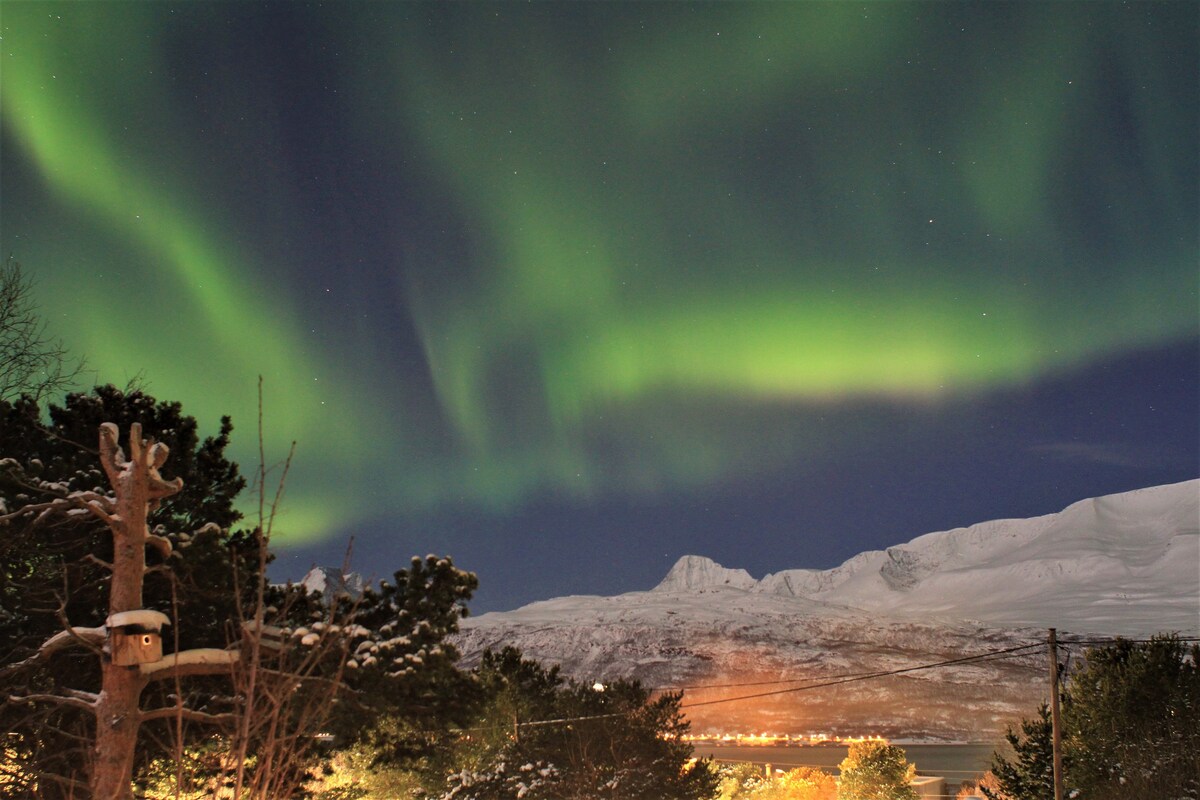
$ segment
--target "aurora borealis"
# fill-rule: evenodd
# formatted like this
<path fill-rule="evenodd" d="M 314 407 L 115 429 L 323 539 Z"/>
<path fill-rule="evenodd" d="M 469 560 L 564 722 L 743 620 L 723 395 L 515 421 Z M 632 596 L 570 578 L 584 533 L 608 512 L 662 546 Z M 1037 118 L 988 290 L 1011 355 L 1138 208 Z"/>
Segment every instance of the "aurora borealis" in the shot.
<path fill-rule="evenodd" d="M 151 394 L 179 401 L 211 431 L 221 413 L 234 416 L 236 454 L 254 464 L 257 375 L 264 376 L 268 447 L 299 441 L 281 524 L 284 572 L 338 560 L 349 535 L 356 536 L 356 567 L 383 576 L 416 552 L 447 552 L 480 575 L 485 609 L 568 592 L 643 589 L 686 551 L 757 570 L 830 565 L 863 549 L 894 544 L 936 528 L 1053 511 L 1081 497 L 1197 476 L 1199 11 L 1193 3 L 807 4 L 24 3 L 0 3 L 0 243 L 38 277 L 40 303 L 54 331 L 108 383 L 141 376 Z"/>

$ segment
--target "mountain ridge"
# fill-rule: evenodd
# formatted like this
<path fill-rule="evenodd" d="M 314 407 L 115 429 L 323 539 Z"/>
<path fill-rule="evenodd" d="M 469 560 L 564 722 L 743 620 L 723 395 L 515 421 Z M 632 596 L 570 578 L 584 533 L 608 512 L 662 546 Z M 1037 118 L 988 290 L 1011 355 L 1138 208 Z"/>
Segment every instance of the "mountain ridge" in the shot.
<path fill-rule="evenodd" d="M 683 555 L 652 592 L 697 591 L 723 586 L 752 592 L 807 598 L 870 611 L 910 617 L 946 611 L 951 594 L 959 605 L 977 612 L 964 618 L 1011 624 L 1051 625 L 1065 618 L 1081 630 L 1107 634 L 1150 635 L 1140 622 L 1129 623 L 1119 612 L 1087 615 L 1055 608 L 1055 618 L 1040 613 L 1042 594 L 1029 591 L 1030 581 L 1109 578 L 1111 599 L 1141 592 L 1143 605 L 1156 598 L 1167 615 L 1158 621 L 1166 628 L 1195 633 L 1200 625 L 1200 589 L 1174 604 L 1180 587 L 1200 587 L 1200 479 L 1078 501 L 1059 512 L 1026 519 L 1002 519 L 921 535 L 901 545 L 860 553 L 829 570 L 791 569 L 767 574 L 757 581 L 744 570 L 728 568 L 705 556 Z M 988 613 L 985 605 L 968 599 L 987 590 L 1014 603 L 1011 592 L 1002 591 L 1016 579 L 1023 584 L 1021 603 L 1011 615 Z M 1136 585 L 1150 576 L 1152 585 Z"/>
<path fill-rule="evenodd" d="M 486 650 L 510 645 L 581 680 L 634 678 L 658 688 L 764 681 L 822 680 L 840 674 L 909 667 L 1044 641 L 1046 627 L 1057 627 L 1068 647 L 1073 635 L 1143 637 L 1162 631 L 1200 633 L 1200 479 L 1080 501 L 1056 513 L 1024 520 L 998 520 L 922 535 L 897 546 L 861 553 L 829 570 L 781 570 L 758 579 L 699 555 L 682 557 L 654 589 L 607 597 L 569 595 L 464 620 L 456 641 L 469 667 Z M 698 731 L 869 733 L 957 740 L 995 736 L 1044 697 L 1045 651 L 1036 649 L 1010 657 L 825 690 L 689 709 L 689 716 Z M 721 691 L 690 689 L 683 704 L 723 699 Z"/>

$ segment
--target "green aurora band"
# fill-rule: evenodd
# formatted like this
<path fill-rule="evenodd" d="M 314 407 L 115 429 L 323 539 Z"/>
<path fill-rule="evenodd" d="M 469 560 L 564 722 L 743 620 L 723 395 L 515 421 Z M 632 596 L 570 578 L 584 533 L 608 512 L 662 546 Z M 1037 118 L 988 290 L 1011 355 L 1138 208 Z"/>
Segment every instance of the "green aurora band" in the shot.
<path fill-rule="evenodd" d="M 244 188 L 188 120 L 187 100 L 172 92 L 170 45 L 186 35 L 220 46 L 225 5 L 155 6 L 4 4 L 3 134 L 62 206 L 26 209 L 28 253 L 5 232 L 5 244 L 38 271 L 50 320 L 108 381 L 144 371 L 154 392 L 176 399 L 210 425 L 224 412 L 248 429 L 257 374 L 265 375 L 268 427 L 302 443 L 284 529 L 298 541 L 403 504 L 424 509 L 462 501 L 503 509 L 545 492 L 580 497 L 696 486 L 813 456 L 830 445 L 789 411 L 868 401 L 924 408 L 1018 385 L 1119 354 L 1196 335 L 1196 17 L 1181 6 L 1143 6 L 1154 26 L 1131 24 L 1115 4 L 974 6 L 785 4 L 456 6 L 370 5 L 293 12 L 336 51 L 349 140 L 376 143 L 371 155 L 398 182 L 416 173 L 447 196 L 471 259 L 429 250 L 379 265 L 421 337 L 430 391 L 372 361 L 369 334 L 350 325 L 313 339 L 308 316 L 270 246 L 227 233 L 257 190 L 298 228 L 305 225 L 285 185 Z M 267 80 L 248 74 L 239 109 L 263 143 L 287 138 Z"/>
<path fill-rule="evenodd" d="M 245 430 L 255 418 L 257 376 L 263 375 L 270 428 L 305 435 L 305 444 L 340 462 L 354 459 L 369 427 L 356 404 L 342 400 L 341 381 L 328 378 L 320 389 L 314 359 L 299 340 L 300 321 L 278 303 L 282 296 L 255 278 L 256 269 L 216 232 L 222 226 L 187 194 L 178 164 L 202 169 L 166 120 L 153 121 L 165 130 L 131 129 L 127 122 L 143 118 L 139 108 L 170 108 L 171 102 L 157 76 L 164 72 L 163 54 L 155 49 L 156 27 L 140 14 L 113 13 L 115 8 L 16 4 L 4 8 L 5 43 L 3 86 L 5 133 L 20 141 L 50 188 L 76 216 L 81 228 L 71 242 L 55 241 L 54 247 L 75 247 L 47 261 L 57 268 L 38 272 L 47 315 L 87 357 L 100 379 L 121 384 L 141 376 L 185 402 L 185 408 L 212 427 L 222 414 L 232 414 Z M 288 501 L 289 529 L 302 536 L 329 529 L 340 509 L 331 496 L 313 496 L 307 486 Z M 342 409 L 358 414 L 331 437 L 322 408 L 337 398 Z M 247 465 L 254 450 L 244 438 L 238 454 Z M 61 231 L 45 238 L 63 239 Z"/>

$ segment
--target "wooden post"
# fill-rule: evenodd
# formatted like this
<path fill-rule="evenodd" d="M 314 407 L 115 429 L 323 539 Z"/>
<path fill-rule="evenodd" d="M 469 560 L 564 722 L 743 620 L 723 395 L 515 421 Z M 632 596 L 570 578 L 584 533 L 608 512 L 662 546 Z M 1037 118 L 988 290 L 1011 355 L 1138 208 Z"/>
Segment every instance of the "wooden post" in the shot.
<path fill-rule="evenodd" d="M 1061 733 L 1059 694 L 1059 674 L 1057 654 L 1057 637 L 1055 628 L 1049 628 L 1048 636 L 1050 668 L 1052 741 L 1054 800 L 1063 800 L 1062 738 Z"/>

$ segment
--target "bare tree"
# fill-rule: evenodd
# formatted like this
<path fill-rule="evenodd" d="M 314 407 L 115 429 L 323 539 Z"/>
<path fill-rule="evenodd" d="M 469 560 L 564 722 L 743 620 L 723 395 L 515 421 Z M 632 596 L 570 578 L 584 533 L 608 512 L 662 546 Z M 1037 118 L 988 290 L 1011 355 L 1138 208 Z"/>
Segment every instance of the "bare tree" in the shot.
<path fill-rule="evenodd" d="M 143 579 L 147 571 L 146 547 L 152 547 L 169 555 L 172 541 L 149 531 L 146 516 L 164 499 L 180 491 L 182 481 L 165 482 L 158 473 L 169 455 L 165 444 L 142 439 L 140 423 L 131 425 L 128 459 L 119 446 L 117 426 L 106 422 L 100 429 L 100 459 L 114 494 L 107 495 L 92 491 L 77 492 L 0 517 L 0 522 L 11 522 L 15 517 L 37 514 L 39 520 L 60 514 L 85 513 L 99 518 L 109 527 L 113 541 L 113 562 L 105 565 L 111 574 L 107 626 L 88 628 L 65 625 L 62 631 L 46 640 L 28 660 L 44 659 L 65 648 L 78 647 L 89 649 L 100 658 L 102 687 L 99 693 L 68 688 L 56 693 L 25 692 L 8 697 L 11 702 L 44 703 L 81 709 L 94 716 L 95 730 L 88 787 L 92 798 L 122 800 L 131 797 L 131 782 L 138 731 L 143 722 L 174 716 L 200 721 L 223 721 L 208 713 L 179 706 L 142 710 L 141 695 L 150 682 L 202 675 L 230 674 L 240 657 L 238 650 L 194 649 L 162 656 L 159 632 L 166 616 L 142 608 Z"/>
<path fill-rule="evenodd" d="M 40 316 L 33 297 L 33 281 L 23 271 L 19 263 L 10 255 L 0 269 L 0 400 L 10 400 L 24 394 L 40 400 L 49 394 L 65 390 L 73 384 L 83 369 L 83 361 L 69 362 L 67 350 L 60 339 L 52 338 L 47 331 L 47 324 Z"/>

